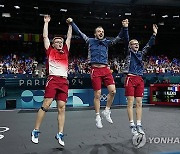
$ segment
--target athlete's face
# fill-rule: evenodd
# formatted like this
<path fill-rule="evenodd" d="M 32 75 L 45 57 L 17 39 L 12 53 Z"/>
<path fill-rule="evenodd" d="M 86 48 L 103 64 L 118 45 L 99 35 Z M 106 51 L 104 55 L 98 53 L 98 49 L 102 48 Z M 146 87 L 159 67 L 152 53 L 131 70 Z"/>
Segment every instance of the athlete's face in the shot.
<path fill-rule="evenodd" d="M 55 39 L 53 43 L 53 47 L 58 50 L 61 50 L 63 47 L 63 39 L 61 39 L 57 38 L 59 39 Z"/>
<path fill-rule="evenodd" d="M 130 45 L 130 47 L 132 50 L 137 52 L 139 49 L 139 42 L 136 40 L 132 41 L 131 41 L 129 45 Z"/>
<path fill-rule="evenodd" d="M 95 38 L 102 40 L 104 37 L 104 29 L 100 27 L 96 28 L 95 32 L 94 36 L 95 34 Z"/>

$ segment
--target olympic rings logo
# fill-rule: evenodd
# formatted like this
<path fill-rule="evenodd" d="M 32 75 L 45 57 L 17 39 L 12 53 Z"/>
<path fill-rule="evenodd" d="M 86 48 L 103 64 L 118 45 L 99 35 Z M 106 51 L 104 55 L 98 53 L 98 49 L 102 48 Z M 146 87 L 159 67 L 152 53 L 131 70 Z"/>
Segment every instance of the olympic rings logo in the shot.
<path fill-rule="evenodd" d="M 100 97 L 100 101 L 107 101 L 107 95 L 106 94 L 102 94 Z"/>
<path fill-rule="evenodd" d="M 3 133 L 9 130 L 9 128 L 7 127 L 0 127 L 0 133 Z M 4 138 L 4 135 L 0 134 L 0 140 Z M 1 131 L 1 129 L 2 129 L 2 130 Z"/>

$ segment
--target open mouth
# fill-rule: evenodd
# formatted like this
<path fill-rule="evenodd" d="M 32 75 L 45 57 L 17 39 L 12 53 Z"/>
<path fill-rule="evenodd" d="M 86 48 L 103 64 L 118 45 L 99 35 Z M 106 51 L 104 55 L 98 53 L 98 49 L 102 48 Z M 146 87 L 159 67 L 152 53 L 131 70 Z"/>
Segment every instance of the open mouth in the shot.
<path fill-rule="evenodd" d="M 103 38 L 103 35 L 99 35 L 99 38 Z"/>
<path fill-rule="evenodd" d="M 138 49 L 140 48 L 137 46 L 133 48 Z"/>
<path fill-rule="evenodd" d="M 61 49 L 62 47 L 63 46 L 59 45 L 58 48 Z"/>

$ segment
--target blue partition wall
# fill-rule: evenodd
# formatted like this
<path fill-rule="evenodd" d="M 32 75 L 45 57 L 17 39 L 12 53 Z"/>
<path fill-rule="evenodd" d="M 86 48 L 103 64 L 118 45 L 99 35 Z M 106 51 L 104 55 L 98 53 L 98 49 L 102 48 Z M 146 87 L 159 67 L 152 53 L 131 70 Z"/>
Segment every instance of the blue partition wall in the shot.
<path fill-rule="evenodd" d="M 44 90 L 16 90 L 16 91 L 13 96 L 11 92 L 11 95 L 8 97 L 4 96 L 6 97 L 0 99 L 0 109 L 6 109 L 6 101 L 9 100 L 9 97 L 11 98 L 10 100 L 13 100 L 13 98 L 16 102 L 16 108 L 21 109 L 26 109 L 37 108 L 41 107 L 44 97 Z M 72 107 L 86 107 L 95 105 L 93 103 L 93 101 L 94 93 L 92 89 L 69 89 L 68 96 L 68 100 L 66 105 Z M 114 106 L 117 105 L 126 105 L 126 98 L 124 95 L 124 88 L 117 88 L 117 90 L 113 104 Z M 108 92 L 107 89 L 104 88 L 103 87 L 100 101 L 102 106 L 105 106 L 107 101 L 107 96 Z M 149 93 L 149 89 L 147 88 L 145 88 L 143 103 L 147 103 L 149 102 L 148 97 Z M 56 103 L 54 100 L 53 103 L 52 102 L 51 107 L 56 107 Z"/>
<path fill-rule="evenodd" d="M 0 79 L 0 109 L 18 108 L 19 109 L 23 108 L 24 109 L 35 108 L 39 108 L 42 104 L 44 97 L 44 87 L 46 82 L 46 78 L 30 78 L 29 76 L 25 78 L 8 78 Z M 73 77 L 75 78 L 69 78 L 69 86 L 68 99 L 67 106 L 76 107 L 80 107 L 78 106 L 84 107 L 93 106 L 93 101 L 94 93 L 92 89 L 91 81 L 89 77 L 84 78 Z M 146 74 L 142 77 L 144 78 L 145 86 L 143 102 L 145 104 L 149 104 L 149 100 L 150 92 L 149 88 L 150 84 L 158 83 L 162 83 L 167 79 L 173 84 L 178 84 L 180 83 L 180 79 L 179 75 L 175 76 L 167 76 L 159 74 L 160 75 L 154 74 Z M 125 76 L 122 74 L 118 76 L 114 76 L 115 81 L 117 89 L 113 105 L 126 105 L 126 98 L 124 95 L 124 80 Z M 108 91 L 104 86 L 102 89 L 101 101 L 101 105 L 105 106 L 106 104 Z M 56 107 L 56 103 L 54 100 L 51 106 L 52 107 Z"/>

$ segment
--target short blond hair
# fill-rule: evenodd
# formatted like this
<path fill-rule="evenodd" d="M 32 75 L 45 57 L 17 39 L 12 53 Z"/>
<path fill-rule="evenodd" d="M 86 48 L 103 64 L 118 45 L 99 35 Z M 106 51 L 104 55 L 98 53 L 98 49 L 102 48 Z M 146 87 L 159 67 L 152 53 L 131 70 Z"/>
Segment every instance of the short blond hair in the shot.
<path fill-rule="evenodd" d="M 53 45 L 56 39 L 61 39 L 64 43 L 64 39 L 61 37 L 54 37 L 52 41 Z"/>
<path fill-rule="evenodd" d="M 134 39 L 133 39 L 129 41 L 129 46 L 134 42 L 138 42 L 138 40 Z"/>

